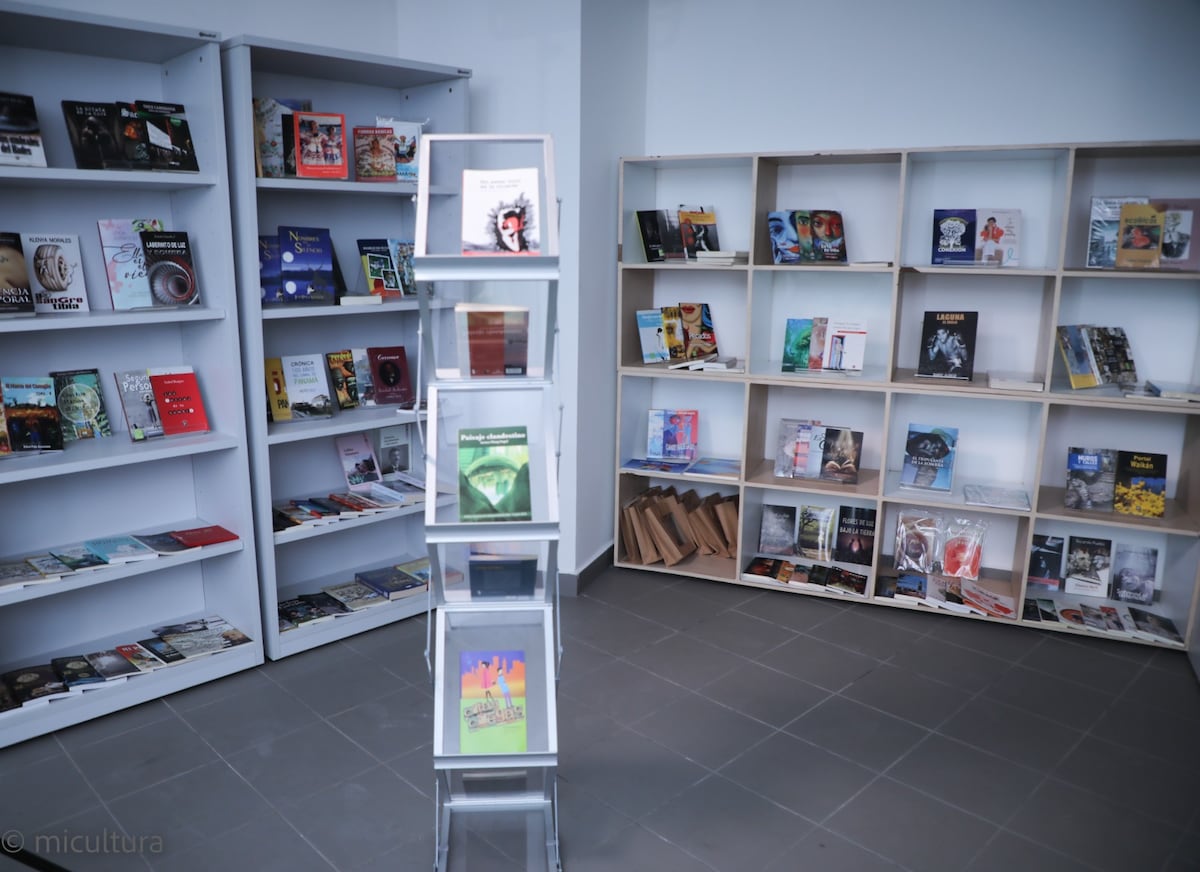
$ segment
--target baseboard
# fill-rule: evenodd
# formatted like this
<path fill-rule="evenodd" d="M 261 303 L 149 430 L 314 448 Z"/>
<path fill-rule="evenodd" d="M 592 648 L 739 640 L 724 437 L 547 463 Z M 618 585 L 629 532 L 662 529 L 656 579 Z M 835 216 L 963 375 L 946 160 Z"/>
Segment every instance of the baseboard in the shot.
<path fill-rule="evenodd" d="M 577 596 L 596 577 L 613 564 L 613 548 L 609 547 L 603 551 L 589 564 L 577 574 L 559 572 L 559 588 L 561 596 Z"/>

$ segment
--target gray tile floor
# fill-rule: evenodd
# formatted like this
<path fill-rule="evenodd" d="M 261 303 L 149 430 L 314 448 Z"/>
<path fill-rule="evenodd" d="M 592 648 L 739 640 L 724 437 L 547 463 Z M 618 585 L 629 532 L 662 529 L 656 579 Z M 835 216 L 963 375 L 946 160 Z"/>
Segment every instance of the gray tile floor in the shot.
<path fill-rule="evenodd" d="M 561 844 L 567 872 L 860 872 L 903 869 L 924 872 L 1143 872 L 1200 870 L 1200 688 L 1182 653 L 612 568 L 562 608 L 565 651 L 559 701 Z M 422 656 L 425 623 L 418 618 L 0 751 L 0 830 L 55 836 L 65 849 L 51 858 L 74 872 L 93 870 L 258 870 L 375 872 L 433 867 L 432 699 Z M 526 868 L 525 844 L 512 819 L 478 818 L 455 830 L 451 868 L 505 872 Z"/>

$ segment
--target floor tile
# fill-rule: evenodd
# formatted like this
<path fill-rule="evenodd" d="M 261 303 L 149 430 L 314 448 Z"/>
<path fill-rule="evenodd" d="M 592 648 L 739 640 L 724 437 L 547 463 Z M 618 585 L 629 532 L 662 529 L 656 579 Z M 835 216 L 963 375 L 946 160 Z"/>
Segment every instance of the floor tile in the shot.
<path fill-rule="evenodd" d="M 256 743 L 274 738 L 314 722 L 318 716 L 314 711 L 291 694 L 269 680 L 263 686 L 256 685 L 200 706 L 185 708 L 179 715 L 220 754 L 225 755 L 235 753 Z"/>
<path fill-rule="evenodd" d="M 1126 688 L 1121 696 L 1122 703 L 1140 706 L 1169 709 L 1173 718 L 1191 722 L 1200 730 L 1200 684 L 1195 673 L 1183 670 L 1150 667 L 1140 672 Z"/>
<path fill-rule="evenodd" d="M 804 632 L 828 620 L 849 607 L 846 603 L 828 598 L 780 592 L 766 591 L 759 597 L 740 604 L 736 610 L 794 631 Z"/>
<path fill-rule="evenodd" d="M 336 867 L 326 860 L 305 838 L 274 810 L 256 816 L 237 829 L 180 853 L 168 852 L 153 862 L 154 872 L 212 872 L 216 870 L 254 870 L 258 872 L 335 872 Z"/>
<path fill-rule="evenodd" d="M 272 684 L 265 671 L 260 667 L 232 674 L 170 695 L 163 700 L 173 710 L 180 713 L 196 708 L 202 707 L 231 696 L 264 689 Z"/>
<path fill-rule="evenodd" d="M 871 784 L 825 823 L 826 828 L 874 852 L 893 859 L 903 866 L 923 872 L 961 872 L 997 830 L 995 826 L 963 811 L 882 776 Z"/>
<path fill-rule="evenodd" d="M 689 592 L 678 586 L 657 591 L 639 599 L 630 606 L 641 617 L 676 630 L 685 630 L 726 610 L 728 606 L 724 603 Z M 709 583 L 701 581 L 692 583 L 705 584 Z"/>
<path fill-rule="evenodd" d="M 58 740 L 60 733 L 33 738 L 0 750 L 0 778 L 6 777 L 10 772 L 21 769 L 26 766 L 59 757 L 63 757 L 67 754 Z"/>
<path fill-rule="evenodd" d="M 142 789 L 217 760 L 217 754 L 195 731 L 177 719 L 149 724 L 70 751 L 71 757 L 100 797 L 109 800 Z"/>
<path fill-rule="evenodd" d="M 735 609 L 731 609 L 692 625 L 685 631 L 688 636 L 704 641 L 746 658 L 756 658 L 766 654 L 797 635 L 795 631 L 744 613 Z"/>
<path fill-rule="evenodd" d="M 1013 666 L 1010 662 L 990 655 L 957 646 L 942 640 L 932 634 L 918 639 L 895 654 L 889 661 L 892 665 L 899 666 L 973 694 L 989 686 Z"/>
<path fill-rule="evenodd" d="M 943 620 L 953 620 L 949 616 L 928 608 L 916 608 L 896 606 L 854 603 L 848 607 L 861 610 L 866 618 L 906 629 L 921 636 L 933 634 L 935 636 Z"/>
<path fill-rule="evenodd" d="M 943 641 L 1014 663 L 1026 655 L 1042 642 L 1045 635 L 1029 629 L 976 619 L 944 616 L 944 620 L 932 634 Z"/>
<path fill-rule="evenodd" d="M 698 688 L 697 692 L 721 704 L 774 727 L 780 727 L 790 722 L 827 698 L 832 692 L 772 668 L 769 664 L 746 661 L 729 673 Z"/>
<path fill-rule="evenodd" d="M 671 576 L 658 573 L 614 567 L 608 567 L 583 588 L 582 597 L 625 607 L 646 596 L 677 584 L 679 580 L 677 576 Z"/>
<path fill-rule="evenodd" d="M 896 625 L 871 619 L 864 614 L 864 609 L 852 607 L 807 631 L 808 635 L 873 658 L 879 660 L 887 660 L 901 653 L 921 637 L 918 633 Z"/>
<path fill-rule="evenodd" d="M 712 872 L 713 868 L 661 836 L 635 824 L 626 828 L 599 844 L 580 846 L 565 835 L 561 846 L 564 869 L 574 872 L 692 872 Z"/>
<path fill-rule="evenodd" d="M 164 854 L 168 847 L 162 839 L 154 836 L 140 837 L 126 833 L 107 810 L 97 807 L 60 821 L 51 830 L 36 834 L 32 839 L 24 832 L 25 848 L 38 856 L 73 872 L 146 872 Z"/>
<path fill-rule="evenodd" d="M 1197 726 L 1193 720 L 1177 717 L 1170 708 L 1169 701 L 1164 701 L 1163 707 L 1134 704 L 1123 697 L 1107 709 L 1091 726 L 1091 735 L 1123 746 L 1135 749 L 1193 772 L 1200 773 L 1200 742 L 1196 742 Z"/>
<path fill-rule="evenodd" d="M 1053 675 L 1018 666 L 1002 675 L 999 680 L 984 691 L 986 697 L 1034 713 L 1066 725 L 1083 730 L 1096 722 L 1113 703 L 1111 695 L 1072 681 L 1065 680 Z"/>
<path fill-rule="evenodd" d="M 884 771 L 928 734 L 928 729 L 841 696 L 833 696 L 784 728 L 786 732 L 847 758 L 876 772 Z"/>
<path fill-rule="evenodd" d="M 583 682 L 560 688 L 560 696 L 578 699 L 623 723 L 631 723 L 687 694 L 689 689 L 659 677 L 627 662 L 618 660 L 601 667 L 589 674 Z"/>
<path fill-rule="evenodd" d="M 967 694 L 950 686 L 922 676 L 910 670 L 885 664 L 858 679 L 842 692 L 844 696 L 929 728 L 936 727 L 960 709 L 970 699 Z"/>
<path fill-rule="evenodd" d="M 742 662 L 742 658 L 715 646 L 681 633 L 676 633 L 625 656 L 627 661 L 653 674 L 689 689 L 694 689 L 731 671 Z"/>
<path fill-rule="evenodd" d="M 757 659 L 795 677 L 832 691 L 840 690 L 881 665 L 878 660 L 830 644 L 803 634 Z"/>
<path fill-rule="evenodd" d="M 615 655 L 597 648 L 586 643 L 573 641 L 571 645 L 564 649 L 560 669 L 560 682 L 569 683 L 583 678 L 592 671 L 612 661 Z"/>
<path fill-rule="evenodd" d="M 824 828 L 818 827 L 789 849 L 779 858 L 766 867 L 764 872 L 796 872 L 800 870 L 811 870 L 815 872 L 896 872 L 901 868 L 893 862 Z"/>
<path fill-rule="evenodd" d="M 1090 868 L 1065 855 L 1006 831 L 1000 831 L 984 848 L 968 868 L 967 872 L 1040 872 L 1087 872 Z"/>
<path fill-rule="evenodd" d="M 4 830 L 11 827 L 29 836 L 47 832 L 57 822 L 101 806 L 101 800 L 72 759 L 63 752 L 53 757 L 28 762 L 21 766 L 8 767 L 4 774 L 5 789 L 0 790 L 0 825 Z"/>
<path fill-rule="evenodd" d="M 405 686 L 396 691 L 358 705 L 330 718 L 329 723 L 379 760 L 385 762 L 427 743 L 433 734 L 433 700 L 412 686 Z"/>
<path fill-rule="evenodd" d="M 565 853 L 564 845 L 568 844 L 578 851 L 589 851 L 626 829 L 632 822 L 631 817 L 568 781 L 560 778 L 557 789 L 558 796 L 560 849 Z"/>
<path fill-rule="evenodd" d="M 93 719 L 57 732 L 56 737 L 69 752 L 144 726 L 169 721 L 178 723 L 178 717 L 175 711 L 162 700 L 155 700 Z"/>
<path fill-rule="evenodd" d="M 875 778 L 875 773 L 865 768 L 785 733 L 777 733 L 751 748 L 720 769 L 720 775 L 747 789 L 815 822 L 821 822 Z"/>
<path fill-rule="evenodd" d="M 719 768 L 749 747 L 753 746 L 770 734 L 773 728 L 697 694 L 689 694 L 631 724 L 631 729 L 709 769 Z"/>
<path fill-rule="evenodd" d="M 1085 685 L 1115 696 L 1123 692 L 1143 669 L 1141 664 L 1113 655 L 1110 649 L 1118 648 L 1116 642 L 1100 645 L 1086 645 L 1068 638 L 1048 637 L 1041 644 L 1020 659 L 1020 665 Z"/>
<path fill-rule="evenodd" d="M 395 691 L 408 683 L 375 661 L 353 650 L 325 664 L 314 664 L 302 673 L 276 679 L 280 686 L 321 715 L 331 716 Z"/>
<path fill-rule="evenodd" d="M 1047 773 L 1061 761 L 1083 736 L 1081 731 L 1025 710 L 1017 708 L 980 696 L 971 700 L 948 720 L 939 726 L 938 732 L 1003 758 Z"/>
<path fill-rule="evenodd" d="M 319 721 L 274 739 L 269 739 L 229 756 L 227 760 L 239 774 L 256 787 L 269 801 L 278 806 L 300 800 L 330 785 L 352 777 L 376 766 L 377 761 L 356 744 L 323 721 Z"/>
<path fill-rule="evenodd" d="M 611 654 L 622 656 L 672 634 L 672 629 L 633 613 L 597 602 L 587 604 L 586 612 L 573 616 L 566 609 L 561 616 L 564 637 L 580 640 Z"/>
<path fill-rule="evenodd" d="M 435 771 L 433 767 L 432 735 L 430 740 L 409 752 L 397 756 L 388 761 L 387 765 L 410 785 L 431 799 L 435 796 Z"/>

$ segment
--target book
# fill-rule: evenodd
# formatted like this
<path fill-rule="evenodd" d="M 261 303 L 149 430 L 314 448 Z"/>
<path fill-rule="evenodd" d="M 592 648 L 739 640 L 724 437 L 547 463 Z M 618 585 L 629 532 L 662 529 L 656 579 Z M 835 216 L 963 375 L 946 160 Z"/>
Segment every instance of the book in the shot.
<path fill-rule="evenodd" d="M 143 545 L 151 549 L 161 556 L 168 556 L 188 551 L 195 550 L 195 547 L 185 545 L 174 538 L 170 532 L 159 532 L 155 533 L 146 533 L 132 534 L 134 539 Z"/>
<path fill-rule="evenodd" d="M 981 208 L 976 210 L 977 221 L 974 260 L 977 265 L 999 267 L 1019 267 L 1020 260 L 1021 210 L 1009 208 Z"/>
<path fill-rule="evenodd" d="M 27 317 L 36 315 L 36 303 L 25 259 L 25 254 L 20 233 L 12 232 L 0 232 L 0 318 L 19 317 Z"/>
<path fill-rule="evenodd" d="M 961 577 L 959 581 L 963 603 L 984 615 L 1000 618 L 1013 619 L 1017 616 L 1017 600 L 1007 589 L 1001 590 L 995 585 L 990 585 L 986 582 L 977 578 Z"/>
<path fill-rule="evenodd" d="M 649 409 L 648 415 L 647 458 L 653 460 L 663 459 L 670 460 L 693 460 L 697 457 L 698 437 L 698 410 L 662 409 Z"/>
<path fill-rule="evenodd" d="M 1059 325 L 1056 330 L 1059 349 L 1066 368 L 1070 385 L 1074 389 L 1080 389 L 1094 387 L 1101 384 L 1100 370 L 1094 356 L 1090 340 L 1083 325 Z"/>
<path fill-rule="evenodd" d="M 294 153 L 285 154 L 285 129 L 290 135 L 286 138 L 294 142 L 291 114 L 296 110 L 311 111 L 311 101 L 284 98 L 252 97 L 252 104 L 256 150 L 256 173 L 259 177 L 278 178 L 296 175 Z"/>
<path fill-rule="evenodd" d="M 912 573 L 903 573 L 895 578 L 893 594 L 893 598 L 916 600 L 921 601 L 925 600 L 928 592 L 928 580 L 926 576 Z"/>
<path fill-rule="evenodd" d="M 1116 543 L 1112 566 L 1112 599 L 1143 605 L 1152 605 L 1155 595 L 1158 560 L 1158 549 L 1153 547 L 1135 546 L 1124 543 Z"/>
<path fill-rule="evenodd" d="M 359 404 L 353 358 L 353 352 L 348 349 L 326 353 L 325 357 L 333 392 L 333 397 L 339 409 L 344 410 L 357 408 Z"/>
<path fill-rule="evenodd" d="M 1123 328 L 1087 325 L 1082 327 L 1082 332 L 1089 346 L 1091 355 L 1090 362 L 1094 364 L 1101 383 L 1116 384 L 1125 389 L 1134 389 L 1138 383 L 1138 376 L 1128 338 Z"/>
<path fill-rule="evenodd" d="M 1128 606 L 1128 612 L 1132 619 L 1136 630 L 1157 639 L 1170 642 L 1177 645 L 1183 645 L 1183 638 L 1172 620 L 1167 617 L 1155 614 L 1133 606 Z"/>
<path fill-rule="evenodd" d="M 11 561 L 0 562 L 0 589 L 11 586 L 23 586 L 28 583 L 40 583 L 49 579 L 41 574 L 37 569 L 26 560 L 13 560 Z"/>
<path fill-rule="evenodd" d="M 199 168 L 184 104 L 138 100 L 134 102 L 138 117 L 144 122 L 149 148 L 150 165 L 153 169 L 196 172 Z"/>
<path fill-rule="evenodd" d="M 978 313 L 959 311 L 926 311 L 924 315 L 917 376 L 972 380 L 975 355 Z"/>
<path fill-rule="evenodd" d="M 786 372 L 808 371 L 809 367 L 809 358 L 811 353 L 813 336 L 813 318 L 789 318 L 786 322 L 781 371 Z"/>
<path fill-rule="evenodd" d="M 62 100 L 61 105 L 77 169 L 129 168 L 123 153 L 123 140 L 118 127 L 118 113 L 115 103 Z"/>
<path fill-rule="evenodd" d="M 98 672 L 83 654 L 78 654 L 51 658 L 50 664 L 58 678 L 70 689 L 82 688 L 89 685 L 103 684 L 106 678 Z"/>
<path fill-rule="evenodd" d="M 762 508 L 758 551 L 765 554 L 794 555 L 796 551 L 797 510 L 795 506 L 787 506 L 764 504 Z"/>
<path fill-rule="evenodd" d="M 1163 215 L 1151 204 L 1124 203 L 1120 208 L 1119 230 L 1115 261 L 1116 268 L 1138 269 L 1160 268 L 1163 225 Z"/>
<path fill-rule="evenodd" d="M 278 231 L 280 267 L 280 278 L 283 302 L 302 304 L 333 304 L 337 298 L 332 242 L 328 228 L 288 226 L 279 226 Z"/>
<path fill-rule="evenodd" d="M 129 535 L 119 535 L 107 537 L 84 540 L 83 546 L 107 564 L 120 564 L 151 559 L 155 559 L 159 556 L 158 552 Z"/>
<path fill-rule="evenodd" d="M 1147 379 L 1144 386 L 1149 394 L 1166 399 L 1175 399 L 1193 402 L 1200 402 L 1200 384 Z"/>
<path fill-rule="evenodd" d="M 50 663 L 23 667 L 5 672 L 0 679 L 10 692 L 14 701 L 23 706 L 65 697 L 70 695 L 70 691 L 57 674 Z"/>
<path fill-rule="evenodd" d="M 634 215 L 639 234 L 646 263 L 662 262 L 666 259 L 664 251 L 663 236 L 668 227 L 664 210 L 637 210 Z"/>
<path fill-rule="evenodd" d="M 528 373 L 529 325 L 530 310 L 528 306 L 508 306 L 486 303 L 456 303 L 455 313 L 460 375 L 473 377 L 522 376 Z"/>
<path fill-rule="evenodd" d="M 296 175 L 301 178 L 347 179 L 349 174 L 346 146 L 345 116 L 337 113 L 320 113 L 309 111 L 294 111 L 292 115 L 292 129 L 295 143 Z"/>
<path fill-rule="evenodd" d="M 387 482 L 400 481 L 411 469 L 410 447 L 411 443 L 411 427 L 408 423 L 376 429 L 373 434 L 377 458 L 380 464 L 381 480 Z"/>
<path fill-rule="evenodd" d="M 767 212 L 767 223 L 773 263 L 782 265 L 808 263 L 817 260 L 814 250 L 809 211 L 799 210 L 785 210 Z"/>
<path fill-rule="evenodd" d="M 741 467 L 741 461 L 736 458 L 700 457 L 687 465 L 684 471 L 691 475 L 705 475 L 735 478 L 740 477 Z"/>
<path fill-rule="evenodd" d="M 1068 449 L 1064 506 L 1069 509 L 1082 509 L 1100 512 L 1113 512 L 1117 455 L 1116 450 L 1072 447 Z"/>
<path fill-rule="evenodd" d="M 355 347 L 351 349 L 353 356 L 357 391 L 360 408 L 376 406 L 374 384 L 367 347 Z"/>
<path fill-rule="evenodd" d="M 527 431 L 524 426 L 465 429 L 458 430 L 458 474 L 459 520 L 465 522 L 498 521 L 532 521 L 532 504 L 529 473 L 529 447 Z"/>
<path fill-rule="evenodd" d="M 404 293 L 399 273 L 393 262 L 388 238 L 366 238 L 356 240 L 369 295 L 380 300 L 402 297 Z M 388 179 L 394 180 L 394 175 Z"/>
<path fill-rule="evenodd" d="M 1155 201 L 1154 206 L 1163 216 L 1162 244 L 1160 257 L 1161 269 L 1195 270 L 1200 269 L 1200 245 L 1192 245 L 1194 227 L 1200 226 L 1200 199 L 1192 198 L 1167 201 Z"/>
<path fill-rule="evenodd" d="M 798 552 L 806 558 L 827 561 L 832 559 L 836 536 L 836 510 L 831 507 L 812 505 L 799 506 L 797 548 Z"/>
<path fill-rule="evenodd" d="M 662 309 L 636 310 L 636 320 L 643 363 L 648 364 L 666 361 L 670 359 L 665 339 L 662 313 Z"/>
<path fill-rule="evenodd" d="M 379 465 L 369 435 L 361 432 L 337 436 L 334 441 L 347 487 L 353 493 L 369 491 L 371 483 L 380 481 Z"/>
<path fill-rule="evenodd" d="M 871 507 L 849 506 L 841 505 L 839 509 L 833 560 L 869 566 L 873 563 L 877 509 Z"/>
<path fill-rule="evenodd" d="M 1166 489 L 1167 455 L 1163 454 L 1119 450 L 1117 455 L 1115 468 L 1113 510 L 1121 514 L 1160 518 L 1164 516 L 1166 504 Z"/>
<path fill-rule="evenodd" d="M 964 503 L 968 505 L 986 506 L 1012 509 L 1020 511 L 1031 511 L 1031 505 L 1028 493 L 1024 489 L 994 485 L 989 485 L 974 483 L 964 483 L 963 488 Z"/>
<path fill-rule="evenodd" d="M 418 292 L 413 265 L 414 241 L 388 238 L 387 242 L 393 265 L 398 275 L 404 296 L 416 296 Z"/>
<path fill-rule="evenodd" d="M 152 306 L 178 306 L 199 304 L 200 296 L 188 233 L 181 231 L 168 231 L 146 230 L 139 234 L 145 260 Z"/>
<path fill-rule="evenodd" d="M 540 212 L 539 173 L 536 167 L 499 170 L 463 169 L 462 220 L 462 254 L 467 255 L 496 255 L 501 254 L 540 255 Z"/>
<path fill-rule="evenodd" d="M 283 293 L 281 273 L 280 248 L 280 240 L 277 233 L 258 235 L 259 272 L 261 300 L 262 305 L 278 304 L 283 302 Z"/>
<path fill-rule="evenodd" d="M 231 625 L 223 617 L 212 615 L 204 618 L 161 627 L 151 630 L 155 635 L 168 644 L 186 659 L 207 655 L 231 648 L 251 641 L 244 633 Z M 146 642 L 141 641 L 142 646 L 149 647 Z M 154 653 L 158 654 L 157 650 L 150 648 Z"/>
<path fill-rule="evenodd" d="M 893 553 L 894 568 L 899 571 L 910 571 L 927 575 L 938 569 L 940 519 L 937 515 L 914 509 L 902 509 L 897 516 L 896 527 L 896 536 Z"/>
<path fill-rule="evenodd" d="M 865 596 L 868 579 L 867 575 L 851 571 L 844 567 L 829 567 L 825 580 L 826 587 L 837 592 L 861 596 Z"/>
<path fill-rule="evenodd" d="M 955 455 L 958 439 L 958 428 L 909 423 L 905 444 L 905 452 L 900 475 L 900 487 L 948 492 L 952 489 Z"/>
<path fill-rule="evenodd" d="M 679 307 L 683 327 L 684 349 L 684 357 L 689 360 L 712 359 L 719 354 L 716 334 L 710 309 L 708 303 L 692 303 L 680 302 Z"/>
<path fill-rule="evenodd" d="M 199 527 L 170 531 L 169 536 L 187 548 L 201 547 L 229 541 L 235 541 L 239 538 L 237 534 L 220 525 L 204 525 Z"/>
<path fill-rule="evenodd" d="M 105 681 L 123 680 L 130 675 L 139 674 L 140 670 L 119 652 L 114 649 L 107 649 L 83 655 L 85 659 L 97 674 L 103 677 Z"/>
<path fill-rule="evenodd" d="M 419 141 L 423 126 L 422 122 L 402 120 L 391 116 L 376 116 L 376 127 L 387 127 L 391 131 L 394 154 L 395 176 L 397 181 L 417 183 L 419 175 Z"/>
<path fill-rule="evenodd" d="M 816 478 L 846 484 L 857 484 L 862 449 L 863 433 L 845 428 L 814 428 L 814 437 L 809 446 L 809 465 L 807 471 L 811 472 L 816 448 L 820 447 L 820 466 Z"/>
<path fill-rule="evenodd" d="M 144 231 L 165 231 L 162 220 L 154 218 L 116 218 L 112 219 L 101 219 L 97 222 L 113 310 L 123 310 L 154 307 L 151 291 L 146 260 L 140 234 Z"/>
<path fill-rule="evenodd" d="M 367 586 L 389 601 L 395 601 L 423 593 L 428 589 L 426 583 L 392 566 L 361 570 L 355 573 L 355 580 Z"/>
<path fill-rule="evenodd" d="M 331 417 L 333 412 L 327 379 L 327 369 L 321 354 L 284 355 L 280 359 L 284 380 L 284 394 L 289 404 L 290 419 L 299 419 Z"/>
<path fill-rule="evenodd" d="M 113 435 L 105 407 L 97 369 L 81 369 L 66 371 L 56 371 L 49 374 L 54 383 L 55 399 L 59 412 L 64 442 L 101 437 L 107 437 Z"/>
<path fill-rule="evenodd" d="M 1112 557 L 1112 540 L 1094 537 L 1073 535 L 1068 537 L 1063 591 L 1069 594 L 1085 596 L 1108 597 Z"/>
<path fill-rule="evenodd" d="M 78 572 L 105 567 L 107 563 L 84 545 L 82 542 L 73 544 L 54 546 L 49 549 L 49 553 L 68 568 L 72 572 Z"/>
<path fill-rule="evenodd" d="M 281 358 L 277 357 L 273 357 L 264 359 L 264 377 L 269 421 L 280 422 L 291 420 L 291 412 L 287 396 L 284 371 Z"/>
<path fill-rule="evenodd" d="M 147 370 L 129 370 L 113 373 L 116 383 L 129 435 L 132 441 L 142 441 L 146 439 L 164 435 L 164 431 L 155 396 Z"/>
<path fill-rule="evenodd" d="M 152 652 L 137 643 L 116 645 L 114 650 L 123 657 L 139 672 L 151 672 L 165 665 L 162 661 L 157 658 Z"/>
<path fill-rule="evenodd" d="M 163 434 L 167 436 L 209 432 L 209 423 L 197 376 L 191 366 L 149 368 L 147 372 L 157 408 L 161 417 Z"/>
<path fill-rule="evenodd" d="M 527 750 L 526 710 L 526 658 L 523 650 L 489 650 L 485 651 L 461 651 L 460 656 L 460 708 L 459 753 L 464 755 L 483 754 L 519 753 Z"/>
<path fill-rule="evenodd" d="M 805 419 L 784 419 L 780 421 L 778 435 L 777 450 L 773 474 L 778 477 L 804 477 L 806 474 L 813 430 L 815 422 Z"/>
<path fill-rule="evenodd" d="M 37 313 L 85 312 L 90 309 L 80 251 L 79 236 L 74 234 L 21 233 L 20 238 L 25 257 Z"/>
<path fill-rule="evenodd" d="M 28 95 L 0 91 L 0 165 L 12 165 L 38 167 L 46 167 L 47 163 L 34 98 Z"/>
<path fill-rule="evenodd" d="M 372 182 L 379 181 L 393 182 L 397 180 L 395 135 L 391 127 L 377 126 L 355 126 L 352 131 L 354 148 L 355 176 L 356 181 Z"/>
<path fill-rule="evenodd" d="M 468 581 L 472 599 L 531 599 L 536 589 L 538 559 L 536 555 L 473 553 L 468 558 Z"/>
<path fill-rule="evenodd" d="M 1086 266 L 1090 268 L 1115 268 L 1120 226 L 1121 206 L 1128 204 L 1145 204 L 1149 202 L 1147 197 L 1092 197 L 1091 202 Z"/>
<path fill-rule="evenodd" d="M 61 451 L 65 445 L 59 411 L 55 403 L 54 380 L 48 376 L 12 377 L 0 377 L 0 395 L 3 399 L 4 415 L 9 447 L 12 452 L 37 451 Z"/>
<path fill-rule="evenodd" d="M 852 321 L 829 320 L 826 330 L 826 341 L 822 357 L 824 370 L 861 373 L 865 359 L 867 332 L 864 322 Z M 811 367 L 811 349 L 810 351 L 810 369 Z"/>
<path fill-rule="evenodd" d="M 351 611 L 356 611 L 389 601 L 383 595 L 372 587 L 356 580 L 323 587 L 322 591 L 328 594 L 340 602 Z"/>
<path fill-rule="evenodd" d="M 1044 391 L 1044 383 L 1036 377 L 1035 373 L 1015 371 L 988 371 L 988 388 L 1003 390 L 1015 390 L 1039 392 Z"/>
<path fill-rule="evenodd" d="M 686 258 L 695 260 L 699 251 L 719 251 L 719 245 L 715 212 L 711 207 L 701 209 L 681 207 L 677 214 L 679 223 L 681 238 Z"/>
<path fill-rule="evenodd" d="M 829 210 L 813 210 L 809 212 L 814 258 L 817 262 L 846 264 L 848 259 L 843 217 L 839 211 Z"/>
<path fill-rule="evenodd" d="M 664 341 L 667 349 L 668 359 L 672 361 L 685 361 L 685 351 L 682 315 L 679 306 L 667 306 L 660 309 Z"/>
<path fill-rule="evenodd" d="M 397 404 L 407 408 L 413 404 L 415 397 L 410 379 L 408 362 L 404 346 L 368 347 L 367 352 L 374 394 L 373 398 L 376 405 Z"/>
<path fill-rule="evenodd" d="M 795 568 L 793 563 L 780 559 L 774 559 L 760 556 L 752 558 L 741 574 L 742 581 L 757 581 L 770 580 L 787 584 Z"/>
<path fill-rule="evenodd" d="M 931 254 L 931 264 L 938 265 L 974 264 L 975 259 L 976 219 L 976 209 L 935 209 L 933 216 L 933 230 Z"/>

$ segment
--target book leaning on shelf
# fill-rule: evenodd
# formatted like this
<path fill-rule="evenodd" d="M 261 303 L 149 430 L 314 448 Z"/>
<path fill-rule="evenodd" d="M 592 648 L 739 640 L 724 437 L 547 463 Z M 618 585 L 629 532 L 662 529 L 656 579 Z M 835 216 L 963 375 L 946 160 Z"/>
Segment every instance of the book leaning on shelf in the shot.
<path fill-rule="evenodd" d="M 1067 372 L 1071 387 L 1075 389 L 1094 387 L 1105 384 L 1115 384 L 1126 390 L 1135 389 L 1138 383 L 1137 371 L 1128 338 L 1123 328 L 1091 325 L 1058 325 L 1057 330 L 1058 346 Z"/>
<path fill-rule="evenodd" d="M 0 165 L 11 165 L 35 167 L 46 167 L 47 163 L 34 98 L 28 95 L 0 91 Z"/>

